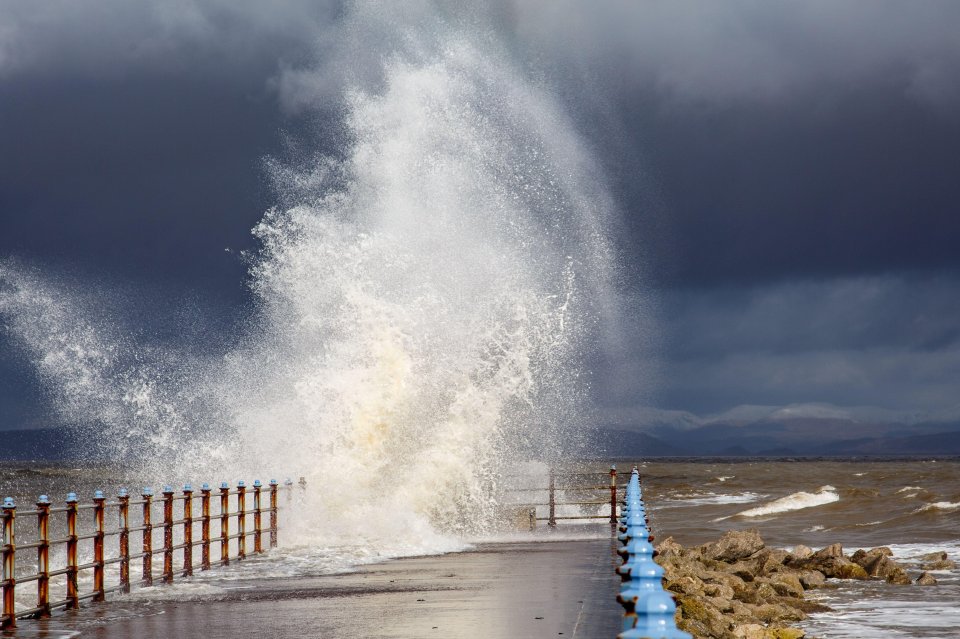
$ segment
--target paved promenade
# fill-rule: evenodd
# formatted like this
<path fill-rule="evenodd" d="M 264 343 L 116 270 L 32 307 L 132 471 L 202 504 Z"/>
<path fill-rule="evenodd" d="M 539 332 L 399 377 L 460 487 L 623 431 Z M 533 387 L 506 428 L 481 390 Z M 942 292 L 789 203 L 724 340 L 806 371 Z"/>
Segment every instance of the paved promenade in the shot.
<path fill-rule="evenodd" d="M 210 639 L 275 638 L 312 638 L 335 639 L 396 638 L 526 639 L 541 638 L 613 639 L 618 631 L 622 611 L 615 601 L 618 583 L 613 570 L 613 545 L 610 539 L 574 541 L 552 541 L 481 545 L 472 551 L 438 556 L 401 559 L 363 567 L 354 573 L 302 579 L 267 579 L 248 582 L 217 601 L 145 602 L 122 598 L 39 622 L 22 622 L 16 637 L 84 637 L 109 639 L 194 638 Z"/>

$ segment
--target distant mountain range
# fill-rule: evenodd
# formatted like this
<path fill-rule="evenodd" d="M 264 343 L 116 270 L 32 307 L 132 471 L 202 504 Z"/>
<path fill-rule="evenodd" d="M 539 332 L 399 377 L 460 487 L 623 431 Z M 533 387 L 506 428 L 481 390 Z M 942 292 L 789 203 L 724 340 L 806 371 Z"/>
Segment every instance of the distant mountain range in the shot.
<path fill-rule="evenodd" d="M 872 407 L 840 407 L 827 404 L 794 404 L 786 406 L 741 406 L 718 415 L 698 416 L 688 412 L 663 410 L 644 407 L 613 412 L 599 430 L 597 445 L 612 453 L 654 456 L 705 456 L 746 455 L 769 456 L 960 455 L 960 407 L 935 413 L 901 412 Z"/>

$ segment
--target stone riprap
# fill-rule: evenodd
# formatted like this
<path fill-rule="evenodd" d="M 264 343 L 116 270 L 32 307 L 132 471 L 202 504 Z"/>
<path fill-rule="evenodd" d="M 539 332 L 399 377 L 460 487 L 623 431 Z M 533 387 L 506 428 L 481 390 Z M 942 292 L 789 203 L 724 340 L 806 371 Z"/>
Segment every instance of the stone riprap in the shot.
<path fill-rule="evenodd" d="M 729 531 L 717 541 L 685 548 L 668 537 L 657 546 L 656 560 L 665 570 L 665 589 L 676 594 L 677 604 L 676 625 L 699 639 L 799 639 L 806 636 L 804 631 L 794 625 L 811 613 L 831 610 L 807 593 L 824 588 L 836 588 L 846 580 L 881 580 L 898 585 L 936 585 L 936 579 L 926 571 L 954 567 L 944 552 L 923 557 L 921 567 L 924 571 L 914 582 L 903 566 L 893 559 L 891 549 L 883 547 L 857 551 L 847 556 L 840 544 L 833 544 L 816 551 L 802 545 L 789 550 L 767 547 L 757 530 Z"/>

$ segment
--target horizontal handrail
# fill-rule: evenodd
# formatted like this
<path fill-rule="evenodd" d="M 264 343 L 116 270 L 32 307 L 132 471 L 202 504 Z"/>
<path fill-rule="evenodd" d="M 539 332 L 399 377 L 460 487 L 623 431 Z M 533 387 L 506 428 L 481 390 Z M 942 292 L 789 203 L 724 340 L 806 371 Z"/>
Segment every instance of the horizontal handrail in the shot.
<path fill-rule="evenodd" d="M 627 485 L 619 483 L 615 464 L 607 472 L 559 473 L 553 469 L 549 469 L 549 482 L 547 487 L 521 487 L 503 489 L 507 493 L 548 493 L 548 503 L 531 503 L 509 504 L 513 508 L 530 508 L 529 521 L 532 529 L 537 521 L 547 521 L 550 527 L 555 527 L 558 520 L 597 519 L 607 519 L 612 525 L 616 525 L 617 509 L 617 493 Z M 582 506 L 580 505 L 609 506 L 609 513 L 602 515 L 557 516 L 556 506 Z M 558 485 L 558 479 L 573 477 L 594 477 L 605 474 L 611 479 L 606 485 Z M 563 501 L 557 499 L 557 491 L 565 493 L 585 493 L 596 491 L 609 491 L 609 497 L 602 500 L 586 499 Z M 549 510 L 549 517 L 536 517 L 537 506 L 547 506 Z"/>

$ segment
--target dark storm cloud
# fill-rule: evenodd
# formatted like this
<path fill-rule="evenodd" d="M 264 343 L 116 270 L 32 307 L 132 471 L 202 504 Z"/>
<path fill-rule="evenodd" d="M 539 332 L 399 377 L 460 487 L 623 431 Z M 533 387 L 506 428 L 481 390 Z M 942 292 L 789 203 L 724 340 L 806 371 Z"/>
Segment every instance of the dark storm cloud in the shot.
<path fill-rule="evenodd" d="M 659 405 L 704 414 L 723 411 L 738 404 L 777 405 L 826 402 L 842 406 L 869 405 L 904 411 L 919 410 L 929 412 L 959 407 L 957 392 L 960 370 L 960 277 L 917 274 L 898 276 L 873 276 L 780 282 L 759 285 L 676 290 L 663 296 L 661 314 L 668 329 L 669 342 L 662 345 L 657 372 Z M 610 407 L 647 404 L 648 399 L 637 395 L 631 381 L 650 371 L 650 344 L 641 344 L 633 348 L 616 374 L 604 376 L 606 404 Z"/>
<path fill-rule="evenodd" d="M 107 273 L 140 286 L 209 297 L 222 314 L 234 313 L 243 296 L 243 263 L 223 250 L 251 248 L 250 228 L 276 199 L 263 182 L 262 158 L 284 152 L 284 139 L 305 140 L 336 153 L 337 117 L 345 87 L 375 87 L 384 55 L 411 45 L 395 24 L 421 24 L 436 16 L 500 43 L 571 112 L 608 172 L 628 229 L 620 240 L 629 277 L 622 288 L 630 303 L 649 308 L 648 286 L 660 287 L 665 341 L 645 326 L 623 326 L 629 347 L 610 354 L 596 381 L 601 402 L 647 401 L 658 378 L 665 406 L 714 410 L 738 403 L 825 401 L 889 404 L 942 403 L 959 383 L 956 340 L 960 229 L 957 151 L 960 147 L 960 4 L 952 0 L 771 2 L 764 0 L 677 2 L 518 0 L 486 4 L 418 1 L 374 4 L 363 23 L 350 19 L 349 3 L 161 0 L 145 3 L 112 0 L 27 2 L 0 0 L 0 259 L 12 254 L 37 264 Z M 22 395 L 22 370 L 3 388 L 7 398 Z M 0 360 L 13 357 L 0 342 Z"/>

